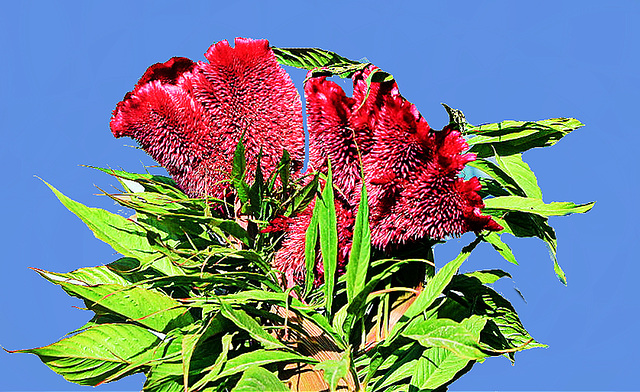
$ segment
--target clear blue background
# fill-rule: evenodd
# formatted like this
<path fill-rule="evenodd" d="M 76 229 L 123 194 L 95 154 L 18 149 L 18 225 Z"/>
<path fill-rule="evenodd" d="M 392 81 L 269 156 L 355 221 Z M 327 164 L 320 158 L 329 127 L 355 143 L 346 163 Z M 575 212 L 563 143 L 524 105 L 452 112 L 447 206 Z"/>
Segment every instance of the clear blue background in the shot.
<path fill-rule="evenodd" d="M 544 243 L 534 239 L 508 239 L 521 265 L 510 265 L 484 244 L 462 268 L 503 268 L 513 273 L 514 281 L 505 281 L 496 287 L 512 300 L 532 335 L 550 347 L 519 353 L 514 367 L 505 358 L 490 358 L 453 385 L 452 390 L 638 390 L 638 300 L 638 193 L 637 170 L 640 39 L 640 1 L 481 2 L 371 1 L 212 2 L 120 1 L 4 2 L 0 19 L 0 147 L 2 226 L 2 264 L 0 344 L 8 350 L 48 345 L 88 320 L 90 313 L 72 308 L 80 303 L 27 268 L 32 266 L 59 272 L 106 263 L 118 258 L 110 248 L 95 238 L 82 222 L 66 210 L 34 175 L 42 177 L 76 200 L 116 212 L 122 211 L 105 197 L 95 197 L 94 183 L 107 191 L 114 180 L 81 164 L 140 171 L 154 162 L 129 139 L 113 139 L 108 125 L 114 105 L 130 90 L 148 66 L 177 55 L 203 61 L 203 54 L 213 42 L 238 36 L 269 39 L 273 46 L 313 46 L 332 50 L 352 59 L 366 58 L 394 75 L 404 96 L 415 103 L 434 128 L 440 128 L 448 121 L 440 102 L 463 110 L 472 124 L 512 119 L 533 120 L 564 116 L 576 117 L 587 125 L 552 148 L 528 152 L 525 157 L 538 176 L 546 201 L 599 201 L 590 214 L 551 219 L 559 238 L 559 259 L 569 278 L 567 288 L 557 281 Z M 90 390 L 66 382 L 31 355 L 0 353 L 0 390 Z M 144 378 L 139 375 L 94 390 L 139 390 Z M 469 238 L 465 237 L 435 251 L 442 266 Z M 299 87 L 304 73 L 291 72 Z M 514 286 L 524 293 L 527 303 L 518 298 Z"/>

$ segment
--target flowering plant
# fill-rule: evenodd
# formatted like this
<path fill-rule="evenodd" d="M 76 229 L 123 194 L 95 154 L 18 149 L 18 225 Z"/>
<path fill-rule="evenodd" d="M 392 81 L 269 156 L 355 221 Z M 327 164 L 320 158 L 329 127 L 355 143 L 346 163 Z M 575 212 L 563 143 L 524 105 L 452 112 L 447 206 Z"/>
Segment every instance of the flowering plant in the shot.
<path fill-rule="evenodd" d="M 549 245 L 556 274 L 565 285 L 566 279 L 556 260 L 556 237 L 547 217 L 588 212 L 594 203 L 544 202 L 535 176 L 520 154 L 532 148 L 550 146 L 583 124 L 572 118 L 560 118 L 531 122 L 511 121 L 475 126 L 468 123 L 461 111 L 445 106 L 451 123 L 436 131 L 400 93 L 394 77 L 371 64 L 354 61 L 321 49 L 270 47 L 266 40 L 237 39 L 233 48 L 225 40 L 209 47 L 205 63 L 177 57 L 150 67 L 115 109 L 110 125 L 115 137 L 132 136 L 172 177 L 98 169 L 119 179 L 123 191 L 106 195 L 136 213 L 128 218 L 77 203 L 49 185 L 61 202 L 84 221 L 98 238 L 110 244 L 123 257 L 107 265 L 60 273 L 36 270 L 45 278 L 83 301 L 95 315 L 88 323 L 52 345 L 17 352 L 32 353 L 67 380 L 85 385 L 100 385 L 141 371 L 147 376 L 143 391 L 353 390 L 370 391 L 442 390 L 487 357 L 504 355 L 514 362 L 517 351 L 543 346 L 528 334 L 512 305 L 490 285 L 509 274 L 497 268 L 461 274 L 456 271 L 479 243 L 488 242 L 509 262 L 517 261 L 500 236 L 538 237 Z M 453 260 L 436 269 L 433 246 L 467 232 L 475 232 L 475 239 Z M 297 91 L 281 64 L 309 70 L 304 85 L 309 137 L 306 171 L 302 105 Z M 353 79 L 353 96 L 349 98 L 330 76 Z M 482 176 L 463 179 L 465 167 L 476 169 Z"/>

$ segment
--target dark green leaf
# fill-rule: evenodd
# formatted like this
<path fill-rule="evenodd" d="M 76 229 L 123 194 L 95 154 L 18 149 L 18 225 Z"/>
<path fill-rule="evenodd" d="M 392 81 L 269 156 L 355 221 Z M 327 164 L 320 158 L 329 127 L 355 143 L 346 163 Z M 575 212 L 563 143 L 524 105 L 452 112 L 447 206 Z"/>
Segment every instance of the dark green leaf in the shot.
<path fill-rule="evenodd" d="M 234 309 L 222 301 L 220 304 L 220 309 L 223 316 L 233 322 L 237 326 L 248 333 L 251 337 L 259 342 L 263 346 L 268 349 L 273 348 L 286 348 L 286 346 L 272 335 L 265 331 L 261 325 L 244 311 L 239 309 Z"/>
<path fill-rule="evenodd" d="M 442 103 L 441 104 L 447 112 L 449 116 L 449 125 L 453 126 L 460 131 L 463 136 L 467 133 L 466 130 L 468 124 L 464 115 L 463 112 L 457 109 L 454 109 L 446 104 Z"/>
<path fill-rule="evenodd" d="M 287 216 L 294 216 L 305 210 L 316 196 L 318 189 L 319 177 L 317 173 L 313 177 L 311 181 L 301 189 L 294 194 L 290 203 L 287 208 Z"/>
<path fill-rule="evenodd" d="M 286 149 L 284 148 L 282 157 L 279 166 L 279 173 L 284 194 L 287 194 L 289 185 L 291 170 L 291 160 L 290 155 Z"/>

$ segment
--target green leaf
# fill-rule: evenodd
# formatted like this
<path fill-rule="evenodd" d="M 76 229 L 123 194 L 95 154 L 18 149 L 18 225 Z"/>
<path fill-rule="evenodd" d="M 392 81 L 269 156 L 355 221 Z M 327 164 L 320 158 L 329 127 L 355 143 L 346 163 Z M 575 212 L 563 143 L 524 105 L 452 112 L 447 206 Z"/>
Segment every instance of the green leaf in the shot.
<path fill-rule="evenodd" d="M 365 184 L 363 183 L 359 205 L 354 226 L 352 246 L 348 263 L 346 267 L 346 285 L 348 301 L 351 302 L 360 291 L 364 288 L 370 259 L 371 247 L 371 236 L 369 224 L 369 210 L 367 193 Z"/>
<path fill-rule="evenodd" d="M 213 383 L 224 378 L 243 372 L 252 367 L 257 366 L 261 366 L 279 362 L 294 363 L 316 363 L 317 361 L 312 358 L 307 357 L 297 354 L 283 351 L 258 349 L 247 353 L 241 354 L 228 360 L 224 366 L 224 370 L 214 377 L 206 377 L 208 382 Z"/>
<path fill-rule="evenodd" d="M 282 186 L 282 191 L 286 194 L 288 193 L 288 189 L 290 180 L 291 170 L 291 160 L 290 155 L 286 149 L 283 149 L 283 154 L 279 164 L 279 174 Z"/>
<path fill-rule="evenodd" d="M 278 378 L 275 374 L 261 367 L 255 366 L 246 370 L 236 385 L 232 390 L 232 392 L 251 392 L 262 391 L 285 392 L 289 392 L 289 390 Z"/>
<path fill-rule="evenodd" d="M 433 278 L 428 281 L 423 290 L 405 312 L 394 326 L 387 341 L 391 342 L 413 318 L 425 311 L 443 291 L 450 282 L 461 265 L 469 256 L 471 252 L 481 239 L 476 239 L 473 243 L 463 248 L 460 254 L 453 260 L 448 263 L 439 270 Z"/>
<path fill-rule="evenodd" d="M 333 191 L 331 165 L 328 161 L 327 176 L 326 183 L 320 199 L 316 201 L 316 205 L 314 211 L 318 209 L 318 218 L 320 241 L 324 270 L 324 288 L 327 313 L 332 315 L 332 306 L 334 294 L 335 278 L 337 263 L 337 236 L 336 215 Z"/>
<path fill-rule="evenodd" d="M 236 332 L 231 333 L 226 333 L 221 340 L 221 351 L 215 360 L 214 364 L 206 369 L 206 374 L 191 387 L 195 391 L 199 390 L 209 383 L 224 378 L 220 374 L 223 368 L 225 368 L 228 363 L 228 355 L 231 350 L 232 344 L 232 339 Z M 246 368 L 238 371 L 240 372 L 247 369 Z"/>
<path fill-rule="evenodd" d="M 531 122 L 515 121 L 509 120 L 498 123 L 467 127 L 467 133 L 476 135 L 468 140 L 468 144 L 471 146 L 470 151 L 475 153 L 482 158 L 492 156 L 496 153 L 502 156 L 517 154 L 536 147 L 545 147 L 552 146 L 569 133 L 583 126 L 581 122 L 572 118 L 555 118 L 553 119 Z"/>
<path fill-rule="evenodd" d="M 410 385 L 419 390 L 433 390 L 444 385 L 454 379 L 458 373 L 466 367 L 470 362 L 468 359 L 457 356 L 452 351 L 438 347 L 432 347 L 425 350 L 415 366 L 413 375 L 411 379 Z"/>
<path fill-rule="evenodd" d="M 380 273 L 369 278 L 365 286 L 356 296 L 352 301 L 349 301 L 342 325 L 342 330 L 347 341 L 355 345 L 356 334 L 351 331 L 357 321 L 362 319 L 367 306 L 372 299 L 370 295 L 373 290 L 377 287 L 381 280 L 386 279 L 398 271 L 402 267 L 411 262 L 416 262 L 429 263 L 425 260 L 415 259 L 409 259 L 405 260 L 393 260 L 393 264 Z"/>
<path fill-rule="evenodd" d="M 522 159 L 522 154 L 514 154 L 505 156 L 495 155 L 496 160 L 498 164 L 504 171 L 507 174 L 513 179 L 524 192 L 527 197 L 533 198 L 542 199 L 542 193 L 538 185 L 537 180 L 535 175 L 528 165 Z"/>
<path fill-rule="evenodd" d="M 504 227 L 503 232 L 512 234 L 518 237 L 537 237 L 543 240 L 547 244 L 556 274 L 561 282 L 566 285 L 566 277 L 559 265 L 556 257 L 557 251 L 557 241 L 555 231 L 548 223 L 548 219 L 538 215 L 516 211 L 510 211 L 505 215 L 503 210 L 491 210 L 487 211 L 483 210 L 483 212 L 491 214 L 496 222 Z"/>
<path fill-rule="evenodd" d="M 233 157 L 231 177 L 235 188 L 239 198 L 245 204 L 249 199 L 249 193 L 250 191 L 249 186 L 244 179 L 246 170 L 246 166 L 245 149 L 241 137 L 236 146 Z"/>
<path fill-rule="evenodd" d="M 39 274 L 51 282 L 59 285 L 69 294 L 88 301 L 88 307 L 93 310 L 103 308 L 159 332 L 166 332 L 174 328 L 186 326 L 192 323 L 193 319 L 187 308 L 183 306 L 177 301 L 163 293 L 134 286 L 130 287 L 114 284 L 89 285 L 80 281 L 73 281 L 54 273 L 36 269 Z"/>
<path fill-rule="evenodd" d="M 463 274 L 465 276 L 478 279 L 482 284 L 493 284 L 498 280 L 504 277 L 512 278 L 510 274 L 502 270 L 498 269 L 493 269 L 489 270 L 481 270 Z"/>
<path fill-rule="evenodd" d="M 323 370 L 323 379 L 329 384 L 331 392 L 336 391 L 340 379 L 346 378 L 348 374 L 350 362 L 348 356 L 344 355 L 342 359 L 336 360 L 326 360 L 314 366 L 315 370 Z"/>
<path fill-rule="evenodd" d="M 311 220 L 305 234 L 305 294 L 310 293 L 313 287 L 315 274 L 316 254 L 316 250 L 318 234 L 318 218 L 319 212 L 314 208 Z"/>
<path fill-rule="evenodd" d="M 491 232 L 482 236 L 483 240 L 492 245 L 492 247 L 502 255 L 504 259 L 513 264 L 518 265 L 514 255 L 508 245 L 502 241 L 499 234 L 495 232 Z"/>
<path fill-rule="evenodd" d="M 259 342 L 263 346 L 268 349 L 273 348 L 286 348 L 286 346 L 272 335 L 265 331 L 261 325 L 244 311 L 239 309 L 235 309 L 221 301 L 220 304 L 220 308 L 222 315 L 244 331 L 248 332 L 251 337 Z"/>
<path fill-rule="evenodd" d="M 252 215 L 260 219 L 262 218 L 263 198 L 265 188 L 264 179 L 261 166 L 262 157 L 262 153 L 259 153 L 257 159 L 256 169 L 254 178 L 254 182 L 249 189 L 250 208 Z"/>
<path fill-rule="evenodd" d="M 337 75 L 343 78 L 350 77 L 357 71 L 361 70 L 367 67 L 370 63 L 362 63 L 348 59 L 332 52 L 317 48 L 283 48 L 271 47 L 277 59 L 280 64 L 316 71 L 313 76 L 326 75 Z"/>
<path fill-rule="evenodd" d="M 292 198 L 290 203 L 287 208 L 287 216 L 294 216 L 300 213 L 306 209 L 316 196 L 318 190 L 319 178 L 318 172 L 313 177 L 311 181 L 306 185 L 295 193 Z"/>
<path fill-rule="evenodd" d="M 31 349 L 10 351 L 20 353 L 29 353 L 37 355 L 46 365 L 69 381 L 82 385 L 89 385 L 96 386 L 127 367 L 131 368 L 131 372 L 143 370 L 139 367 L 143 367 L 150 358 L 150 352 L 159 343 L 159 338 L 145 328 L 130 324 L 105 324 L 95 326 L 45 347 Z"/>
<path fill-rule="evenodd" d="M 501 210 L 518 211 L 535 214 L 543 217 L 554 216 L 562 216 L 574 213 L 584 213 L 589 211 L 594 206 L 595 202 L 577 205 L 571 202 L 553 202 L 546 204 L 540 199 L 515 196 L 503 196 L 486 199 L 484 200 L 485 206 L 483 212 L 489 214 L 495 210 Z"/>
<path fill-rule="evenodd" d="M 464 306 L 470 314 L 481 316 L 489 321 L 481 335 L 481 342 L 488 344 L 493 351 L 506 350 L 521 350 L 544 346 L 533 339 L 523 326 L 512 304 L 493 289 L 483 284 L 483 281 L 494 282 L 499 276 L 505 276 L 503 271 L 487 274 L 488 271 L 478 271 L 474 273 L 463 274 L 455 276 L 451 283 L 447 288 L 448 293 L 454 292 L 461 293 L 463 296 L 456 296 L 455 303 Z M 442 317 L 453 317 L 448 313 L 440 311 Z M 464 311 L 456 310 L 457 315 L 466 313 Z M 513 359 L 512 351 L 508 356 Z"/>
<path fill-rule="evenodd" d="M 371 390 L 375 392 L 387 392 L 393 384 L 400 383 L 406 384 L 406 380 L 411 377 L 424 349 L 416 344 L 412 344 L 407 347 L 401 348 L 390 353 L 384 362 L 386 362 L 378 369 L 386 370 L 382 376 L 375 383 Z"/>
<path fill-rule="evenodd" d="M 180 190 L 174 180 L 168 177 L 157 175 L 148 174 L 130 173 L 125 171 L 119 170 L 99 168 L 100 167 L 86 166 L 98 170 L 118 178 L 128 191 L 132 184 L 137 187 L 142 186 L 145 192 L 149 192 L 164 195 L 171 198 L 185 200 L 189 197 Z M 133 181 L 135 184 L 128 183 L 125 181 Z"/>
<path fill-rule="evenodd" d="M 518 196 L 526 196 L 525 192 L 515 180 L 499 166 L 486 159 L 479 158 L 466 164 L 480 170 L 494 179 L 510 194 Z"/>
<path fill-rule="evenodd" d="M 142 262 L 150 262 L 157 258 L 158 254 L 149 243 L 147 236 L 147 231 L 142 229 L 132 221 L 123 217 L 98 208 L 90 208 L 70 199 L 61 193 L 51 185 L 43 181 L 54 193 L 64 206 L 80 218 L 94 233 L 97 238 L 107 243 L 116 251 L 125 256 L 136 258 Z"/>
<path fill-rule="evenodd" d="M 489 356 L 481 350 L 479 345 L 480 333 L 484 327 L 486 320 L 479 316 L 473 316 L 460 323 L 447 319 L 437 319 L 425 320 L 417 323 L 413 323 L 406 328 L 402 334 L 404 337 L 415 340 L 425 347 L 438 347 L 449 350 L 457 356 L 469 360 L 477 360 Z"/>

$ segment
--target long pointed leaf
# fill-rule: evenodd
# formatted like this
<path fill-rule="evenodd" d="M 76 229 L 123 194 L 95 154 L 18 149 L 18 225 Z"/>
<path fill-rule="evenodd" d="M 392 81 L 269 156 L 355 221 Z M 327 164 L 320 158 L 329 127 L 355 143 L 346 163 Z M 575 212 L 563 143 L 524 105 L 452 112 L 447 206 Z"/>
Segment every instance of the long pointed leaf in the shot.
<path fill-rule="evenodd" d="M 360 291 L 364 288 L 370 259 L 371 247 L 371 236 L 369 224 L 369 210 L 367 193 L 365 184 L 363 182 L 360 200 L 355 222 L 352 246 L 349 261 L 346 267 L 346 285 L 348 302 L 351 302 Z"/>

